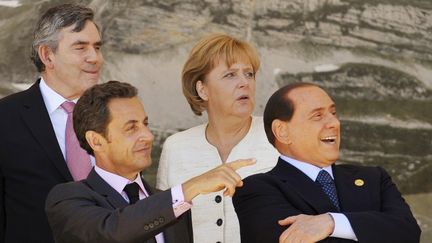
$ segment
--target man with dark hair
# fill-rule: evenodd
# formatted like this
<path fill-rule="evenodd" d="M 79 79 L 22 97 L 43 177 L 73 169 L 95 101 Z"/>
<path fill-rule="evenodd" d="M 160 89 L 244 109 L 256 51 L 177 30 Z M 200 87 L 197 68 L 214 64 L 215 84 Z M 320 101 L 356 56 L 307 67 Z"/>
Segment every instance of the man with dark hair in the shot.
<path fill-rule="evenodd" d="M 233 201 L 240 224 L 242 242 L 252 243 L 293 242 L 375 242 L 410 243 L 419 242 L 421 231 L 408 206 L 388 174 L 382 168 L 348 165 L 334 165 L 339 156 L 340 134 L 340 123 L 336 115 L 336 105 L 326 92 L 314 84 L 296 83 L 281 88 L 272 95 L 264 110 L 264 124 L 268 140 L 281 154 L 277 165 L 267 173 L 254 175 L 244 179 L 244 186 L 236 191 Z"/>
<path fill-rule="evenodd" d="M 47 10 L 38 21 L 34 32 L 31 57 L 41 77 L 27 90 L 11 95 L 0 100 L 0 138 L 0 242 L 12 243 L 23 242 L 27 243 L 36 242 L 47 243 L 54 242 L 44 211 L 44 203 L 49 190 L 56 184 L 85 178 L 91 169 L 92 163 L 88 154 L 80 148 L 72 127 L 72 109 L 76 101 L 87 88 L 97 83 L 103 61 L 101 50 L 101 38 L 97 25 L 93 22 L 94 12 L 87 7 L 71 4 L 63 4 Z"/>
<path fill-rule="evenodd" d="M 240 160 L 224 164 L 165 191 L 155 193 L 141 177 L 139 172 L 151 165 L 151 151 L 154 138 L 148 127 L 148 117 L 134 87 L 129 84 L 111 81 L 104 84 L 96 85 L 85 92 L 76 105 L 74 112 L 74 126 L 80 145 L 96 158 L 96 165 L 85 180 L 57 185 L 48 195 L 46 205 L 46 212 L 57 243 L 115 242 L 166 243 L 184 243 L 193 242 L 190 215 L 191 202 L 196 196 L 225 189 L 225 195 L 233 196 L 237 186 L 242 186 L 241 177 L 234 171 L 240 168 L 255 163 L 254 160 Z"/>

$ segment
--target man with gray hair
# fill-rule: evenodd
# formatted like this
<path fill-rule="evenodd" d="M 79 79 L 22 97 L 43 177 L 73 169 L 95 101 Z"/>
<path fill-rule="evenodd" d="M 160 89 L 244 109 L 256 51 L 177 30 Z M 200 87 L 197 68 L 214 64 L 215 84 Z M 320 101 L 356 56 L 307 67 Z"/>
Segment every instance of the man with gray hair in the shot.
<path fill-rule="evenodd" d="M 94 14 L 90 8 L 72 4 L 64 4 L 48 9 L 42 16 L 35 27 L 31 58 L 42 76 L 27 90 L 11 95 L 0 100 L 0 136 L 0 242 L 10 243 L 23 242 L 40 242 L 47 243 L 54 242 L 44 211 L 45 200 L 50 189 L 57 184 L 86 178 L 92 167 L 92 158 L 80 147 L 73 129 L 72 120 L 72 110 L 76 101 L 84 91 L 98 82 L 103 59 L 101 51 L 102 42 L 99 30 L 93 20 Z"/>

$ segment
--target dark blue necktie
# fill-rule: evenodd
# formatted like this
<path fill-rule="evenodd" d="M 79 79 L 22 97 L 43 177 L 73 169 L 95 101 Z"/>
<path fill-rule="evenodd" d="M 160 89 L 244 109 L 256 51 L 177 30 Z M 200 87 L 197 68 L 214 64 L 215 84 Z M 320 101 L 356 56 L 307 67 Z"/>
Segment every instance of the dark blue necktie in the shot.
<path fill-rule="evenodd" d="M 328 172 L 324 170 L 321 170 L 318 175 L 316 179 L 316 182 L 318 182 L 322 189 L 332 202 L 335 207 L 337 208 L 338 212 L 340 212 L 340 208 L 336 189 L 335 184 L 332 178 Z"/>
<path fill-rule="evenodd" d="M 139 199 L 139 186 L 136 182 L 132 182 L 134 183 L 127 184 L 124 189 L 129 199 L 129 204 L 135 204 Z"/>

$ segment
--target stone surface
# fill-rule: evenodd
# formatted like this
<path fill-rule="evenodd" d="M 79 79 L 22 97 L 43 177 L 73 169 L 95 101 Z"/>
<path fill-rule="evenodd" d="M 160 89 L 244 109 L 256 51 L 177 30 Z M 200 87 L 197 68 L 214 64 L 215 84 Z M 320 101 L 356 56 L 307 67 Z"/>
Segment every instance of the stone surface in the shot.
<path fill-rule="evenodd" d="M 271 93 L 281 85 L 299 80 L 317 83 L 325 87 L 337 102 L 339 115 L 342 122 L 342 156 L 340 163 L 346 162 L 382 166 L 387 169 L 399 187 L 404 193 L 423 229 L 422 243 L 432 240 L 430 203 L 432 190 L 432 114 L 432 90 L 432 2 L 427 0 L 191 0 L 84 0 L 68 2 L 80 2 L 94 8 L 102 30 L 105 44 L 103 50 L 106 61 L 102 81 L 113 79 L 127 81 L 139 87 L 150 121 L 151 127 L 156 136 L 152 167 L 144 175 L 153 182 L 160 151 L 160 146 L 168 135 L 206 121 L 206 117 L 194 116 L 182 95 L 179 81 L 182 66 L 193 44 L 202 36 L 212 32 L 224 32 L 249 41 L 256 46 L 261 57 L 262 67 L 257 77 L 257 105 L 255 113 L 261 115 L 266 101 Z M 53 0 L 36 1 L 22 0 L 17 8 L 0 6 L 0 97 L 20 90 L 34 82 L 38 75 L 29 60 L 31 32 L 37 18 L 47 7 L 67 1 Z"/>

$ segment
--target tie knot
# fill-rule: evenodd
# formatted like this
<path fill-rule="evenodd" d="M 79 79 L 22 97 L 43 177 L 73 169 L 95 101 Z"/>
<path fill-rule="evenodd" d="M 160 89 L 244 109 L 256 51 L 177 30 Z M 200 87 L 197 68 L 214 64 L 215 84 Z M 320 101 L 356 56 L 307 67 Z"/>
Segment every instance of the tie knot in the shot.
<path fill-rule="evenodd" d="M 318 175 L 316 179 L 316 181 L 320 183 L 321 184 L 328 184 L 333 183 L 333 180 L 329 173 L 325 170 L 321 170 Z"/>
<path fill-rule="evenodd" d="M 139 200 L 139 185 L 135 182 L 129 184 L 124 187 L 124 191 L 125 191 L 129 199 L 130 203 L 130 204 L 134 204 L 135 202 Z"/>
<path fill-rule="evenodd" d="M 61 106 L 68 114 L 72 113 L 74 108 L 75 104 L 74 102 L 66 101 L 62 103 Z"/>

